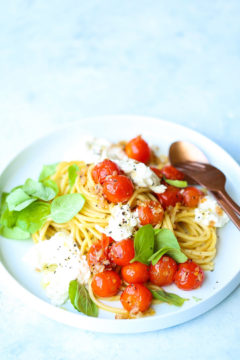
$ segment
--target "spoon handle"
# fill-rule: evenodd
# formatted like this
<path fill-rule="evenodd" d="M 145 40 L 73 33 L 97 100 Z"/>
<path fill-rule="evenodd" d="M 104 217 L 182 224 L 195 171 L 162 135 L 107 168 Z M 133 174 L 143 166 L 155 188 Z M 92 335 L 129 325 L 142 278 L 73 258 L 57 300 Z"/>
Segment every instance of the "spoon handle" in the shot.
<path fill-rule="evenodd" d="M 232 199 L 228 194 L 224 188 L 223 189 L 218 191 L 218 193 L 232 209 L 234 211 L 239 215 L 240 215 L 240 208 Z"/>
<path fill-rule="evenodd" d="M 238 229 L 239 231 L 240 229 L 240 219 L 237 215 L 229 205 L 228 202 L 226 202 L 224 198 L 222 198 L 219 192 L 215 193 L 213 191 L 214 196 L 215 196 L 217 201 L 219 204 L 223 209 L 235 225 Z"/>

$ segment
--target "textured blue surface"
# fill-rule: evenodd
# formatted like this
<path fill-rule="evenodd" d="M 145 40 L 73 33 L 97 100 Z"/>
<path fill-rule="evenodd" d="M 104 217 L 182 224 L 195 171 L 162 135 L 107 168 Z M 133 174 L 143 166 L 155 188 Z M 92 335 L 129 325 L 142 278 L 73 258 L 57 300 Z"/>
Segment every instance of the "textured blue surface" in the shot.
<path fill-rule="evenodd" d="M 159 1 L 147 0 L 118 1 L 94 0 L 83 1 L 71 0 L 45 1 L 17 0 L 0 3 L 0 163 L 4 162 L 24 145 L 59 124 L 89 116 L 112 114 L 134 114 L 155 116 L 179 123 L 200 131 L 225 148 L 236 160 L 240 161 L 239 143 L 240 123 L 240 0 L 180 0 Z M 240 326 L 239 302 L 240 296 L 239 288 L 227 299 L 213 310 L 186 324 L 174 328 L 148 334 L 125 336 L 98 335 L 70 328 L 47 319 L 30 310 L 10 296 L 7 286 L 3 284 L 1 296 L 1 359 L 106 359 L 144 359 L 148 358 L 183 359 L 237 359 L 240 354 L 239 336 Z"/>

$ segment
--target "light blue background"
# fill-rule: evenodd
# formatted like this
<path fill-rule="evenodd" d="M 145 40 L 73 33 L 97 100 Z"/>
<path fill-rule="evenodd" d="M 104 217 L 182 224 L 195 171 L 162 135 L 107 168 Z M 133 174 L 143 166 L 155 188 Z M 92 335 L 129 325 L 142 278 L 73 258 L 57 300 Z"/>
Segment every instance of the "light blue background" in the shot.
<path fill-rule="evenodd" d="M 0 3 L 0 165 L 4 163 L 26 144 L 60 124 L 90 116 L 110 114 L 134 114 L 155 116 L 186 125 L 208 136 L 226 149 L 236 160 L 240 161 L 239 144 L 240 120 L 240 0 L 170 0 L 166 1 L 154 0 L 100 0 L 58 0 L 46 1 L 16 0 Z M 121 336 L 96 334 L 82 331 L 58 324 L 34 312 L 12 296 L 6 284 L 2 284 L 0 301 L 1 307 L 1 359 L 82 359 L 168 359 L 237 359 L 240 354 L 240 314 L 239 310 L 240 294 L 239 288 L 219 306 L 191 322 L 169 329 L 146 334 Z"/>

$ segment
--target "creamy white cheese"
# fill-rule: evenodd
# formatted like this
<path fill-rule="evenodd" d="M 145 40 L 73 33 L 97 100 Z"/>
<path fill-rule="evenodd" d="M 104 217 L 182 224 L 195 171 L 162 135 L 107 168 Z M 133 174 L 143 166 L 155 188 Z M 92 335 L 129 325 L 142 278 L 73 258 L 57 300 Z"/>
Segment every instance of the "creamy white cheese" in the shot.
<path fill-rule="evenodd" d="M 223 227 L 229 220 L 228 216 L 225 213 L 214 198 L 214 197 L 210 195 L 204 196 L 206 197 L 201 198 L 198 206 L 195 210 L 195 221 L 201 224 L 206 226 Z"/>
<path fill-rule="evenodd" d="M 143 163 L 127 158 L 128 159 L 120 160 L 115 160 L 115 161 L 120 168 L 124 171 L 124 173 L 130 177 L 134 184 L 140 187 L 145 187 L 150 188 L 153 192 L 157 193 L 161 193 L 165 192 L 167 186 L 160 184 L 160 180 L 156 174 L 147 166 Z"/>
<path fill-rule="evenodd" d="M 115 205 L 112 209 L 111 215 L 109 219 L 109 223 L 107 227 L 103 228 L 102 228 L 97 225 L 96 226 L 97 230 L 111 237 L 116 241 L 120 241 L 129 237 L 132 236 L 136 226 L 139 226 L 139 220 L 136 212 L 131 212 L 130 206 L 128 205 Z"/>
<path fill-rule="evenodd" d="M 52 303 L 56 305 L 62 305 L 68 298 L 68 289 L 70 281 L 76 279 L 83 284 L 87 284 L 90 274 L 90 270 L 85 256 L 81 256 L 77 245 L 73 239 L 72 236 L 65 232 L 58 232 L 48 240 L 43 241 L 35 245 L 24 258 L 24 260 L 31 264 L 36 269 L 40 271 L 42 275 L 41 283 Z"/>

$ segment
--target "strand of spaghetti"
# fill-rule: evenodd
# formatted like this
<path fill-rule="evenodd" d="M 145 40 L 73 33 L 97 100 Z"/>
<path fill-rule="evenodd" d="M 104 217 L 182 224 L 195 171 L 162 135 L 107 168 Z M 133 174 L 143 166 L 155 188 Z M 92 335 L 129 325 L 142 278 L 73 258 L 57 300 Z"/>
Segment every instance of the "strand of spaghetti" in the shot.
<path fill-rule="evenodd" d="M 92 279 L 89 280 L 88 288 L 89 294 L 92 301 L 100 308 L 106 311 L 121 315 L 128 315 L 128 312 L 125 310 L 120 308 L 112 307 L 103 303 L 97 299 L 94 295 L 92 290 L 91 283 Z"/>

